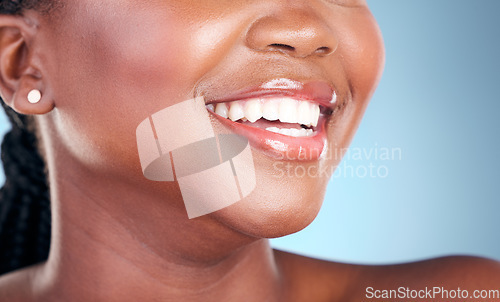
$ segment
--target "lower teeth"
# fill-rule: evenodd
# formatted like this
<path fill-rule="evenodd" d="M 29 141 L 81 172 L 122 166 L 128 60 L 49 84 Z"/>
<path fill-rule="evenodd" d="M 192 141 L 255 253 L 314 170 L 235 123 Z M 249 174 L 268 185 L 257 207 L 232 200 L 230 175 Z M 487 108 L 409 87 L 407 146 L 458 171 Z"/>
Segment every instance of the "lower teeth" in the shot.
<path fill-rule="evenodd" d="M 269 127 L 265 129 L 271 132 L 278 133 L 284 135 L 296 137 L 303 137 L 312 136 L 315 132 L 311 129 L 303 129 L 305 128 L 299 129 L 291 128 L 289 129 L 287 128 Z"/>

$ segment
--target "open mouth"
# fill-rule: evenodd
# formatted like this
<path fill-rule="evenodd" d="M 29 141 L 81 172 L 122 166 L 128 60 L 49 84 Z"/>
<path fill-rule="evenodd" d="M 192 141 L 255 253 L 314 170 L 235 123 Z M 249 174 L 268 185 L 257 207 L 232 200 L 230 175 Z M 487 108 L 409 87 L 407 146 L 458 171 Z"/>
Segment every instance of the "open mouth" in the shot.
<path fill-rule="evenodd" d="M 222 118 L 238 123 L 261 129 L 267 131 L 291 137 L 308 137 L 315 136 L 318 132 L 320 128 L 318 125 L 321 117 L 330 115 L 333 111 L 316 103 L 287 96 L 269 96 L 267 97 L 257 98 L 212 104 L 207 105 L 207 109 L 213 112 Z"/>
<path fill-rule="evenodd" d="M 317 160 L 326 148 L 326 124 L 337 105 L 337 94 L 329 83 L 322 81 L 310 81 L 305 83 L 284 78 L 270 80 L 256 87 L 252 87 L 233 93 L 223 92 L 216 95 L 210 95 L 207 99 L 206 108 L 218 122 L 233 132 L 246 137 L 252 147 L 280 160 Z"/>

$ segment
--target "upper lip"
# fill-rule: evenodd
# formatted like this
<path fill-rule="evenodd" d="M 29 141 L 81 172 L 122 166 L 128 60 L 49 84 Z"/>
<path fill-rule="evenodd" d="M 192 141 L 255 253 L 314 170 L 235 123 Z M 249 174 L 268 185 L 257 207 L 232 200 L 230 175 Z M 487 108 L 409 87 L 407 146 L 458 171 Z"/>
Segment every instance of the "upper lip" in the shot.
<path fill-rule="evenodd" d="M 280 96 L 285 96 L 317 103 L 325 108 L 334 109 L 338 102 L 332 102 L 332 100 L 337 94 L 336 90 L 331 85 L 324 81 L 319 81 L 319 80 L 303 82 L 286 78 L 276 78 L 264 82 L 259 85 L 242 89 L 220 98 L 206 99 L 206 105 L 211 104 L 241 100 L 253 98 L 273 97 Z"/>

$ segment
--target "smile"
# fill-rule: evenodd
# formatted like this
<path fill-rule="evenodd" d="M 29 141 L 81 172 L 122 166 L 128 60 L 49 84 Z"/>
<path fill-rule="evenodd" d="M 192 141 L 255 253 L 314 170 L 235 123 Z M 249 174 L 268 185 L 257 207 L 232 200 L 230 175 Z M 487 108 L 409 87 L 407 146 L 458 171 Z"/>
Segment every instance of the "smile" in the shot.
<path fill-rule="evenodd" d="M 267 98 L 257 98 L 244 101 L 235 101 L 227 103 L 209 104 L 207 108 L 223 118 L 227 118 L 234 122 L 246 123 L 252 126 L 267 130 L 272 132 L 294 137 L 302 137 L 311 136 L 315 134 L 314 128 L 317 127 L 320 115 L 320 105 L 301 100 L 294 99 L 289 97 L 269 97 Z"/>
<path fill-rule="evenodd" d="M 206 108 L 219 122 L 236 133 L 247 137 L 251 145 L 279 159 L 290 160 L 317 160 L 324 151 L 326 139 L 325 124 L 337 104 L 337 95 L 330 86 L 322 82 L 314 82 L 305 84 L 287 79 L 280 79 L 265 83 L 254 89 L 249 89 L 243 92 L 224 99 L 209 101 Z"/>

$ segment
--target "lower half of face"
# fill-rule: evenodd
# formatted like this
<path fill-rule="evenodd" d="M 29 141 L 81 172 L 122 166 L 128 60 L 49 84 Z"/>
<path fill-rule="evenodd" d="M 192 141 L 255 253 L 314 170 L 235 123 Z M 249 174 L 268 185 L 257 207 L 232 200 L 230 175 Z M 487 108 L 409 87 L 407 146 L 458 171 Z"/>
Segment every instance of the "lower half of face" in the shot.
<path fill-rule="evenodd" d="M 57 21 L 48 19 L 46 49 L 51 49 L 47 65 L 47 77 L 51 79 L 57 109 L 49 117 L 55 144 L 67 154 L 66 158 L 88 171 L 89 180 L 105 175 L 108 185 L 115 183 L 126 184 L 126 192 L 114 193 L 132 196 L 131 192 L 145 192 L 148 198 L 135 205 L 142 213 L 153 204 L 156 216 L 163 211 L 166 219 L 175 211 L 188 221 L 189 211 L 185 202 L 206 196 L 223 199 L 233 193 L 224 182 L 234 182 L 233 176 L 243 183 L 249 174 L 254 183 L 246 193 L 239 183 L 234 202 L 229 202 L 215 211 L 205 210 L 207 214 L 191 220 L 211 219 L 251 236 L 274 237 L 296 232 L 309 224 L 320 210 L 328 181 L 353 136 L 380 76 L 383 63 L 383 47 L 376 23 L 362 1 L 352 1 L 352 7 L 324 1 L 298 1 L 293 5 L 275 1 L 197 1 L 154 2 L 142 1 L 111 2 L 97 6 L 91 1 L 74 0 L 64 6 Z M 145 177 L 145 167 L 151 162 L 141 162 L 141 152 L 165 157 L 166 171 L 174 164 L 177 174 L 163 182 Z M 236 135 L 248 144 L 250 157 L 245 157 L 238 167 L 237 160 L 226 160 L 221 152 L 221 138 L 225 135 Z M 142 150 L 138 143 L 137 128 L 146 120 L 155 142 Z M 212 155 L 226 165 L 229 179 L 208 171 L 218 165 L 203 166 Z M 213 154 L 209 146 L 213 136 L 219 147 Z M 178 160 L 198 156 L 202 163 Z M 193 99 L 203 102 L 201 113 L 199 103 L 188 104 Z"/>

